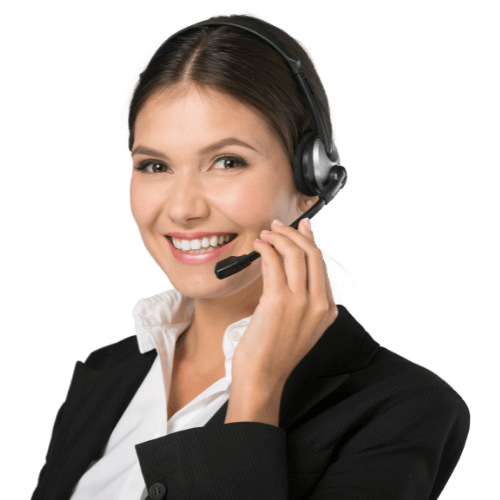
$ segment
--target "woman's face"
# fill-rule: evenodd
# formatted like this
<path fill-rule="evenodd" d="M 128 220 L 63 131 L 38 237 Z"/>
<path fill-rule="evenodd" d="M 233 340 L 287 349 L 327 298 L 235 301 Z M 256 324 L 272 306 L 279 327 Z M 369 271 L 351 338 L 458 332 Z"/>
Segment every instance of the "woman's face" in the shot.
<path fill-rule="evenodd" d="M 146 166 L 144 170 L 133 170 L 130 187 L 131 209 L 146 248 L 176 289 L 190 297 L 206 297 L 227 296 L 249 287 L 262 290 L 261 259 L 256 260 L 242 271 L 220 281 L 214 273 L 216 263 L 230 256 L 240 256 L 254 251 L 253 242 L 264 229 L 270 230 L 271 223 L 276 217 L 288 225 L 303 213 L 299 200 L 304 204 L 305 198 L 296 190 L 286 152 L 275 134 L 271 131 L 262 115 L 230 97 L 213 90 L 191 85 L 178 91 L 171 88 L 148 100 L 137 116 L 132 154 L 134 167 Z M 237 233 L 237 239 L 215 259 L 204 263 L 184 263 L 175 257 L 166 235 L 171 232 L 190 233 L 201 231 L 211 233 Z"/>

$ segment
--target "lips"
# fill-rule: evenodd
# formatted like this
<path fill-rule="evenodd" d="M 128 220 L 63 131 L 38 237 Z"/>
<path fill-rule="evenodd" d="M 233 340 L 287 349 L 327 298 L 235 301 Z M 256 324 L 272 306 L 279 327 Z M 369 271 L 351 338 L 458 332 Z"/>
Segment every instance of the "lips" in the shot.
<path fill-rule="evenodd" d="M 230 242 L 238 236 L 238 233 L 213 233 L 210 237 L 206 237 L 210 240 L 210 238 L 214 235 L 218 237 L 222 234 L 227 235 L 225 234 L 230 234 L 230 238 L 226 244 Z M 174 239 L 180 240 L 185 239 L 189 241 L 191 241 L 191 239 L 196 239 L 201 240 L 204 238 L 202 237 L 200 238 L 176 238 Z M 173 238 L 169 235 L 165 235 L 168 240 L 173 244 Z"/>
<path fill-rule="evenodd" d="M 175 259 L 184 264 L 204 264 L 218 259 L 223 253 L 228 252 L 231 247 L 235 245 L 238 235 L 226 243 L 211 251 L 198 254 L 190 254 L 176 248 L 170 238 L 167 235 L 168 244 Z"/>
<path fill-rule="evenodd" d="M 210 237 L 215 236 L 217 237 L 235 234 L 237 233 L 223 232 L 215 232 L 199 231 L 187 233 L 182 233 L 173 231 L 165 234 L 165 236 L 173 238 L 182 240 L 183 239 L 189 240 L 194 239 L 199 239 L 205 237 Z"/>

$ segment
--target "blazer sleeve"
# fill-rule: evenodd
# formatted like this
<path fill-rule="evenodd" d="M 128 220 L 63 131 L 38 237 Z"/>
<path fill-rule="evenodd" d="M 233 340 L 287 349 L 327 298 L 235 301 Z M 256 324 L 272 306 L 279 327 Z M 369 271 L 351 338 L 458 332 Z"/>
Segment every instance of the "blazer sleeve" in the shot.
<path fill-rule="evenodd" d="M 49 444 L 48 450 L 46 455 L 45 462 L 39 474 L 37 485 L 33 493 L 31 500 L 42 500 L 41 486 L 44 482 L 45 476 L 47 473 L 47 465 L 50 461 L 52 455 L 56 456 L 59 451 L 61 440 L 65 436 L 61 435 L 61 422 L 68 410 L 77 403 L 80 396 L 85 385 L 76 377 L 78 365 L 84 365 L 79 361 L 77 361 L 73 373 L 67 392 L 66 397 L 59 409 L 56 415 Z M 86 359 L 85 363 L 86 365 L 94 354 L 104 350 L 104 348 L 93 352 Z"/>
<path fill-rule="evenodd" d="M 470 425 L 470 415 L 466 404 L 452 388 L 433 387 L 399 398 L 388 407 L 373 415 L 363 425 L 349 431 L 332 450 L 331 457 L 324 472 L 316 474 L 302 474 L 303 483 L 311 482 L 310 490 L 299 498 L 314 500 L 436 500 L 452 474 L 464 448 Z M 298 498 L 297 493 L 289 490 L 286 439 L 286 433 L 282 428 L 258 422 L 235 422 L 218 426 L 194 428 L 167 435 L 135 446 L 143 475 L 149 494 L 148 499 L 195 500 L 286 500 Z"/>
<path fill-rule="evenodd" d="M 61 428 L 61 424 L 64 402 L 58 409 L 55 416 L 50 433 L 49 444 L 47 448 L 47 452 L 45 454 L 45 460 L 39 473 L 35 487 L 31 495 L 30 500 L 42 500 L 41 493 L 41 485 L 46 483 L 47 481 L 45 476 L 47 475 L 47 464 L 54 453 L 54 443 L 56 442 L 59 435 L 59 429 Z"/>

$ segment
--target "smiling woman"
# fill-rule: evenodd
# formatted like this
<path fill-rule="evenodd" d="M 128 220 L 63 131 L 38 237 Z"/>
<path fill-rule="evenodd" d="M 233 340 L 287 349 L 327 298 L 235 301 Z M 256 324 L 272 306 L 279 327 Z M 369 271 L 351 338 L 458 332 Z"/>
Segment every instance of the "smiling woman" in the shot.
<path fill-rule="evenodd" d="M 183 91 L 167 89 L 146 102 L 138 114 L 134 126 L 135 143 L 132 153 L 135 165 L 131 181 L 131 208 L 145 245 L 176 288 L 188 296 L 199 298 L 195 306 L 206 312 L 196 314 L 191 334 L 186 341 L 186 349 L 193 348 L 192 357 L 198 354 L 197 344 L 206 344 L 201 358 L 221 356 L 220 345 L 212 343 L 214 336 L 222 337 L 220 322 L 231 324 L 247 315 L 236 307 L 210 313 L 211 308 L 199 306 L 209 298 L 223 294 L 225 303 L 229 300 L 244 304 L 237 292 L 243 293 L 256 304 L 262 294 L 259 266 L 251 266 L 224 283 L 217 283 L 212 266 L 186 266 L 177 264 L 205 264 L 230 251 L 233 255 L 252 252 L 255 240 L 263 229 L 269 228 L 274 217 L 290 222 L 306 210 L 307 197 L 297 191 L 285 148 L 278 135 L 270 128 L 264 115 L 246 104 L 212 88 L 183 82 Z M 183 228 L 214 233 L 238 234 L 235 243 L 196 257 L 169 251 L 163 235 L 173 231 L 180 233 L 179 239 L 188 240 L 195 238 L 194 231 L 182 231 Z M 250 284 L 254 286 L 253 297 L 247 295 Z M 212 329 L 218 322 L 218 335 Z"/>
<path fill-rule="evenodd" d="M 311 60 L 299 43 L 280 29 L 254 17 L 237 15 L 211 18 L 211 22 L 236 22 L 242 25 L 197 25 L 163 42 L 141 74 L 130 103 L 129 143 L 133 164 L 130 186 L 131 210 L 145 247 L 175 288 L 139 301 L 133 309 L 137 334 L 93 352 L 84 363 L 77 364 L 66 401 L 58 413 L 46 461 L 33 500 L 54 498 L 139 500 L 171 498 L 264 499 L 437 499 L 454 469 L 465 445 L 470 418 L 466 403 L 450 385 L 434 373 L 380 346 L 342 304 L 335 302 L 325 264 L 306 217 L 295 227 L 290 225 L 319 201 L 300 179 L 311 178 L 317 165 L 336 166 L 327 96 Z M 220 281 L 213 272 L 216 261 L 254 251 L 260 254 L 261 260 Z M 281 53 L 269 41 L 274 36 L 304 71 L 302 88 Z M 327 134 L 321 148 L 306 150 L 302 139 Z M 268 32 L 268 43 L 251 31 L 251 27 Z"/>

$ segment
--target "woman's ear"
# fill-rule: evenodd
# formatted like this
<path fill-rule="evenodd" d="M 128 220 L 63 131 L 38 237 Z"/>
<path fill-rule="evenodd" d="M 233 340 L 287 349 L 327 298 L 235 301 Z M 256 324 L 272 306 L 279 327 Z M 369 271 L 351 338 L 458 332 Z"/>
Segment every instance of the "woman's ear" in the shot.
<path fill-rule="evenodd" d="M 314 197 L 306 197 L 304 196 L 300 204 L 300 208 L 303 213 L 310 209 L 319 199 L 319 197 L 318 196 Z"/>

